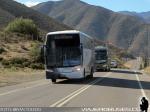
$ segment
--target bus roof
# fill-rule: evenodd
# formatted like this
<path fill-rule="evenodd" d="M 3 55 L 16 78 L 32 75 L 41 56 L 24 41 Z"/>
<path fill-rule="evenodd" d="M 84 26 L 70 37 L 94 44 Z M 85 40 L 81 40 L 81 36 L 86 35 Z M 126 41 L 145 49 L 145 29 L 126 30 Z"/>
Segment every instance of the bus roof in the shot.
<path fill-rule="evenodd" d="M 71 30 L 66 30 L 64 31 L 58 31 L 54 32 L 50 32 L 46 35 L 50 35 L 61 34 L 79 34 L 80 32 L 81 31 Z"/>
<path fill-rule="evenodd" d="M 49 35 L 56 35 L 59 34 L 57 35 L 62 34 L 82 34 L 91 39 L 93 39 L 93 38 L 86 34 L 80 31 L 74 30 L 64 30 L 66 31 L 61 31 L 51 32 L 47 33 L 47 37 Z"/>
<path fill-rule="evenodd" d="M 107 47 L 103 46 L 97 46 L 96 45 L 95 50 L 107 50 Z"/>

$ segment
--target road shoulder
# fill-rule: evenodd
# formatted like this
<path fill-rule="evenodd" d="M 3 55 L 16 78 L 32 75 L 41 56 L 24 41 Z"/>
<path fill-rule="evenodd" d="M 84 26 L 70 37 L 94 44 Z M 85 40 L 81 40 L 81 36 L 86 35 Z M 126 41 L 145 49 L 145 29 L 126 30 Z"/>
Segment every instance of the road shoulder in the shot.
<path fill-rule="evenodd" d="M 10 86 L 23 83 L 30 82 L 38 80 L 44 79 L 44 72 L 43 70 L 39 70 L 25 69 L 18 70 L 6 69 L 0 69 L 0 89 L 1 87 Z"/>

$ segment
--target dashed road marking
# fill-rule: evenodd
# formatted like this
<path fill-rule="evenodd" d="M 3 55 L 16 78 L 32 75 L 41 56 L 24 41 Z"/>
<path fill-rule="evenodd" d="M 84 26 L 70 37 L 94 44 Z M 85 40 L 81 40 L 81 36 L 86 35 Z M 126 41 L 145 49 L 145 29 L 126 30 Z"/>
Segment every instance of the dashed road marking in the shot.
<path fill-rule="evenodd" d="M 107 77 L 112 73 L 110 72 L 106 74 L 103 78 L 99 78 L 91 82 L 77 90 L 73 92 L 67 96 L 61 99 L 55 103 L 49 106 L 52 107 L 61 107 L 65 104 L 71 100 L 75 97 L 82 93 L 89 88 L 95 84 L 101 81 L 106 77 Z"/>
<path fill-rule="evenodd" d="M 24 90 L 33 88 L 47 84 L 49 83 L 47 82 L 43 82 L 45 83 L 41 83 L 36 85 L 23 88 L 12 90 L 7 92 L 1 93 L 0 92 L 0 96 L 2 96 L 14 93 Z"/>

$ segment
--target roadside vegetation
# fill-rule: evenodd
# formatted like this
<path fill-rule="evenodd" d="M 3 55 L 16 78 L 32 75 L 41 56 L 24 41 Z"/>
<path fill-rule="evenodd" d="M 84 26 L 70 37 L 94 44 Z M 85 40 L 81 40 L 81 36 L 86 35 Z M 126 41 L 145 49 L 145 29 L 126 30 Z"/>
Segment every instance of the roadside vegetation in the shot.
<path fill-rule="evenodd" d="M 40 34 L 43 33 L 34 23 L 33 21 L 29 19 L 18 18 L 13 21 L 9 23 L 6 27 L 0 30 L 0 87 L 5 86 L 21 83 L 36 80 L 43 79 L 44 77 L 43 73 L 44 66 L 41 62 L 40 51 L 40 47 L 42 44 L 43 43 Z"/>
<path fill-rule="evenodd" d="M 130 53 L 123 49 L 120 49 L 112 45 L 109 45 L 110 54 L 111 56 L 111 60 L 116 60 L 118 64 L 118 68 L 129 69 L 130 67 L 131 66 L 127 66 L 127 62 L 128 60 L 127 59 L 131 60 L 136 58 Z"/>
<path fill-rule="evenodd" d="M 144 69 L 145 73 L 150 74 L 150 66 L 149 66 Z"/>
<path fill-rule="evenodd" d="M 137 59 L 132 55 L 132 54 L 126 51 L 123 51 L 121 52 L 117 55 L 118 57 L 119 62 L 120 60 L 120 68 L 123 68 L 128 69 L 132 68 L 132 65 L 131 60 Z"/>
<path fill-rule="evenodd" d="M 141 68 L 142 71 L 143 69 L 146 74 L 150 74 L 150 66 L 149 59 L 145 58 L 142 58 L 142 63 L 140 68 Z"/>
<path fill-rule="evenodd" d="M 44 68 L 42 62 L 41 64 L 40 55 L 40 47 L 42 43 L 42 39 L 39 37 L 39 33 L 40 31 L 33 21 L 29 19 L 18 18 L 8 24 L 4 30 L 0 32 L 0 59 L 1 67 L 6 68 L 10 68 L 14 67 L 19 68 L 27 68 L 38 69 L 42 69 Z"/>
<path fill-rule="evenodd" d="M 18 18 L 16 19 L 8 24 L 8 25 L 5 29 L 6 34 L 7 32 L 18 33 L 19 33 L 32 36 L 33 38 L 31 39 L 36 39 L 36 37 L 39 37 L 38 28 L 37 27 L 32 20 L 28 19 Z"/>

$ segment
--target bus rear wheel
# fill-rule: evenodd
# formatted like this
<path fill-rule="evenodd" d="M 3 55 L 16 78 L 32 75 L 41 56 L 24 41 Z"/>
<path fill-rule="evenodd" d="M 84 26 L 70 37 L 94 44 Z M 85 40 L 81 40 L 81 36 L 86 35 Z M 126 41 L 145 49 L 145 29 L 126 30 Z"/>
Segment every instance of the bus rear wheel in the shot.
<path fill-rule="evenodd" d="M 93 78 L 93 71 L 94 73 L 93 68 L 91 68 L 90 75 L 87 76 L 88 80 L 89 79 Z"/>
<path fill-rule="evenodd" d="M 93 78 L 93 74 L 94 72 L 92 67 L 91 69 L 90 76 L 88 77 Z"/>
<path fill-rule="evenodd" d="M 85 70 L 84 68 L 83 75 L 83 80 L 87 79 L 86 78 Z"/>

